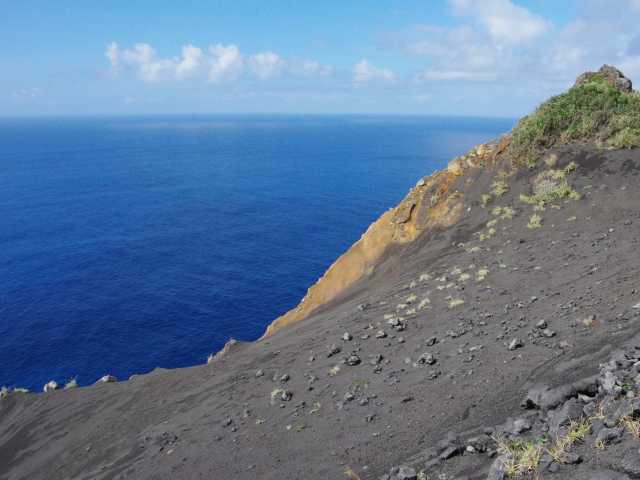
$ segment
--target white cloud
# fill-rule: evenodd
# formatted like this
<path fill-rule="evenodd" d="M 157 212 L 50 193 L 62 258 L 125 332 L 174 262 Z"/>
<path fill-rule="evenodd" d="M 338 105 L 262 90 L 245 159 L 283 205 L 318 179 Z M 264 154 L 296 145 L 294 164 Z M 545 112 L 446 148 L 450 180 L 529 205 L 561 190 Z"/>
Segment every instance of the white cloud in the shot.
<path fill-rule="evenodd" d="M 42 89 L 35 87 L 30 88 L 23 88 L 16 91 L 12 95 L 15 100 L 24 101 L 34 100 L 42 95 Z"/>
<path fill-rule="evenodd" d="M 395 80 L 395 75 L 390 69 L 380 68 L 376 67 L 366 59 L 363 59 L 354 65 L 353 70 L 353 81 L 359 84 L 376 80 L 391 81 Z"/>
<path fill-rule="evenodd" d="M 155 50 L 148 43 L 141 43 L 135 44 L 133 48 L 119 51 L 117 44 L 113 41 L 107 48 L 106 55 L 110 58 L 115 58 L 117 62 L 121 59 L 123 64 L 135 69 L 139 77 L 146 82 L 155 82 L 165 73 L 175 72 L 175 61 L 167 59 L 157 59 Z M 112 69 L 114 65 L 112 61 Z"/>
<path fill-rule="evenodd" d="M 250 57 L 249 62 L 252 70 L 260 79 L 267 79 L 279 75 L 283 68 L 285 63 L 280 56 L 270 51 L 259 53 Z"/>
<path fill-rule="evenodd" d="M 108 59 L 110 63 L 111 68 L 115 73 L 119 66 L 119 48 L 117 42 L 112 42 L 108 44 L 105 52 L 105 55 Z"/>
<path fill-rule="evenodd" d="M 301 71 L 304 75 L 325 77 L 333 74 L 333 69 L 331 66 L 323 65 L 317 61 L 311 60 L 305 60 L 301 66 Z"/>
<path fill-rule="evenodd" d="M 244 59 L 238 47 L 232 44 L 228 45 L 217 44 L 209 46 L 209 50 L 213 58 L 209 71 L 208 76 L 209 81 L 213 83 L 219 83 L 223 81 L 235 79 L 242 73 L 244 66 Z"/>
<path fill-rule="evenodd" d="M 113 74 L 118 74 L 121 68 L 131 68 L 144 82 L 154 82 L 166 77 L 181 79 L 186 78 L 195 73 L 202 63 L 203 53 L 201 49 L 190 44 L 182 47 L 181 57 L 166 59 L 158 58 L 152 46 L 146 43 L 137 43 L 132 48 L 121 50 L 116 42 L 111 42 L 106 46 L 105 55 L 109 62 Z"/>
<path fill-rule="evenodd" d="M 549 29 L 549 23 L 542 17 L 531 12 L 522 6 L 516 5 L 511 0 L 450 0 L 451 7 L 460 15 L 469 15 L 476 19 L 488 32 L 491 37 L 497 42 L 516 43 L 532 40 L 544 34 Z"/>
<path fill-rule="evenodd" d="M 203 53 L 201 49 L 190 44 L 182 47 L 182 58 L 177 63 L 175 67 L 177 78 L 184 78 L 189 76 L 199 69 L 203 57 Z"/>
<path fill-rule="evenodd" d="M 446 70 L 428 69 L 417 76 L 417 81 L 454 81 L 458 80 L 479 81 L 485 81 L 492 80 L 496 78 L 495 74 L 491 74 L 490 72 L 476 72 L 457 70 Z"/>

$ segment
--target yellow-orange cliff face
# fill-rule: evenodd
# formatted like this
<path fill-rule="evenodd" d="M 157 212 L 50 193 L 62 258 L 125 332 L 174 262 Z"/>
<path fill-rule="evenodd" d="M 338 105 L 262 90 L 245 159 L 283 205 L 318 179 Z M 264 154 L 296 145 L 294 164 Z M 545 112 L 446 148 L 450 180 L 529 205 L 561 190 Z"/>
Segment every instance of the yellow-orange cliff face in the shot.
<path fill-rule="evenodd" d="M 267 337 L 283 327 L 293 324 L 306 318 L 320 306 L 333 299 L 358 280 L 371 273 L 386 249 L 395 244 L 403 244 L 414 241 L 421 233 L 439 227 L 451 226 L 459 219 L 463 208 L 463 192 L 451 189 L 457 179 L 463 176 L 467 170 L 492 164 L 496 157 L 508 147 L 509 137 L 505 136 L 500 141 L 479 145 L 465 155 L 452 160 L 444 171 L 436 172 L 420 181 L 397 206 L 387 211 L 367 229 L 360 239 L 335 261 L 320 279 L 310 288 L 300 304 L 270 324 L 263 337 Z"/>

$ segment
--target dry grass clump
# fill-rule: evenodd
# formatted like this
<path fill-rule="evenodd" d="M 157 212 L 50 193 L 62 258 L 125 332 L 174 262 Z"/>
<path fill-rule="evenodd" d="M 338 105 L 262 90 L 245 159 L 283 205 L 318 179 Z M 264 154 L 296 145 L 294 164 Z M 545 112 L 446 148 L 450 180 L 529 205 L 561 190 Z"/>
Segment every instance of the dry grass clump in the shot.
<path fill-rule="evenodd" d="M 527 223 L 527 228 L 533 229 L 540 228 L 542 225 L 542 217 L 539 215 L 534 213 L 530 218 L 528 224 Z"/>
<path fill-rule="evenodd" d="M 514 440 L 516 441 L 509 441 L 499 438 L 494 440 L 496 441 L 498 452 L 505 457 L 502 468 L 506 475 L 511 478 L 534 473 L 537 471 L 543 452 L 543 448 L 541 443 L 530 441 Z"/>
<path fill-rule="evenodd" d="M 465 272 L 459 275 L 458 280 L 460 282 L 465 282 L 471 278 L 471 275 Z"/>
<path fill-rule="evenodd" d="M 505 220 L 510 220 L 515 216 L 515 211 L 512 207 L 506 206 L 498 206 L 494 207 L 491 213 L 500 219 Z"/>
<path fill-rule="evenodd" d="M 361 480 L 361 478 L 351 467 L 347 466 L 344 471 L 345 476 L 351 480 Z"/>
<path fill-rule="evenodd" d="M 591 432 L 591 419 L 582 417 L 580 420 L 575 421 L 571 421 L 567 433 L 563 436 L 557 438 L 551 447 L 547 449 L 548 452 L 555 461 L 559 463 L 564 463 L 569 449 L 575 444 L 583 441 L 586 436 Z"/>
<path fill-rule="evenodd" d="M 492 227 L 488 228 L 486 232 L 480 232 L 478 233 L 478 237 L 480 241 L 484 241 L 492 238 L 496 233 L 496 229 Z"/>
<path fill-rule="evenodd" d="M 572 162 L 563 169 L 552 169 L 541 172 L 534 180 L 533 195 L 520 194 L 520 201 L 534 206 L 538 209 L 544 209 L 545 205 L 551 202 L 564 199 L 578 200 L 582 197 L 574 188 L 570 186 L 567 180 L 567 175 L 575 170 L 577 166 L 576 162 Z"/>
<path fill-rule="evenodd" d="M 450 309 L 455 308 L 464 304 L 465 302 L 464 300 L 460 299 L 453 299 L 453 298 L 449 300 L 448 306 Z"/>
<path fill-rule="evenodd" d="M 478 282 L 485 280 L 489 272 L 488 268 L 484 267 L 482 267 L 477 270 L 475 280 Z"/>
<path fill-rule="evenodd" d="M 502 196 L 509 191 L 509 188 L 507 182 L 503 179 L 497 179 L 491 184 L 492 189 L 491 191 L 494 196 L 498 198 Z"/>
<path fill-rule="evenodd" d="M 640 440 L 640 419 L 632 416 L 628 415 L 623 417 L 619 421 L 620 425 L 624 427 L 635 439 Z"/>

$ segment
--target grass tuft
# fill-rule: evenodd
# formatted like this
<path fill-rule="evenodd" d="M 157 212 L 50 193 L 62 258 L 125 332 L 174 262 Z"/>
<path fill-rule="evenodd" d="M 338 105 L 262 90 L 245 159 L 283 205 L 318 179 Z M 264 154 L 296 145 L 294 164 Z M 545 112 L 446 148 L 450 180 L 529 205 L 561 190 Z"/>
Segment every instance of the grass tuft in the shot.
<path fill-rule="evenodd" d="M 509 188 L 507 182 L 503 179 L 498 179 L 493 182 L 491 186 L 492 188 L 491 193 L 497 198 L 502 196 L 509 191 Z"/>
<path fill-rule="evenodd" d="M 464 300 L 460 299 L 451 299 L 448 304 L 448 307 L 451 309 L 455 308 L 464 304 L 465 303 Z"/>
<path fill-rule="evenodd" d="M 640 440 L 640 419 L 636 418 L 632 416 L 625 416 L 620 419 L 620 423 L 635 439 Z"/>
<path fill-rule="evenodd" d="M 568 451 L 571 447 L 577 443 L 582 442 L 591 431 L 591 419 L 584 417 L 578 420 L 572 420 L 569 425 L 567 432 L 564 436 L 558 437 L 551 447 L 547 450 L 549 454 L 556 462 L 561 463 L 565 462 Z"/>
<path fill-rule="evenodd" d="M 540 228 L 542 223 L 542 217 L 539 215 L 534 213 L 530 218 L 527 227 L 531 229 Z"/>
<path fill-rule="evenodd" d="M 509 441 L 499 438 L 493 440 L 496 441 L 498 452 L 506 457 L 503 466 L 503 470 L 509 478 L 519 477 L 523 475 L 527 475 L 537 471 L 543 452 L 542 443 L 531 441 L 514 440 Z"/>

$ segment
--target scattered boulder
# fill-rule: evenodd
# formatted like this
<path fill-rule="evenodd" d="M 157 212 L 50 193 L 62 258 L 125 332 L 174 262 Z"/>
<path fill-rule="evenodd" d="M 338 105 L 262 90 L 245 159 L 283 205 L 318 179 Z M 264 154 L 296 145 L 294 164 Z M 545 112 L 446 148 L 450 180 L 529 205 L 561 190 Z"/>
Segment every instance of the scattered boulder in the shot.
<path fill-rule="evenodd" d="M 359 356 L 355 354 L 353 354 L 348 357 L 347 358 L 345 363 L 350 366 L 355 366 L 361 363 L 361 360 Z"/>
<path fill-rule="evenodd" d="M 511 340 L 508 346 L 508 349 L 512 351 L 517 349 L 523 347 L 524 344 L 523 344 L 522 340 L 518 338 L 515 338 Z"/>
<path fill-rule="evenodd" d="M 76 377 L 72 378 L 65 384 L 64 389 L 65 390 L 73 389 L 78 387 L 77 379 L 75 378 Z"/>
<path fill-rule="evenodd" d="M 46 393 L 54 391 L 59 389 L 59 385 L 58 384 L 55 380 L 50 381 L 44 385 L 43 389 L 44 393 Z"/>
<path fill-rule="evenodd" d="M 335 344 L 333 344 L 328 347 L 327 356 L 327 358 L 329 358 L 341 352 L 341 348 L 337 345 Z"/>
<path fill-rule="evenodd" d="M 398 480 L 417 480 L 417 473 L 414 468 L 404 466 L 400 466 L 398 470 L 396 477 Z"/>
<path fill-rule="evenodd" d="M 624 93 L 629 93 L 633 91 L 632 81 L 626 77 L 624 75 L 621 71 L 614 67 L 605 64 L 596 72 L 585 72 L 578 77 L 574 85 L 574 88 L 581 85 L 588 83 L 596 78 L 601 78 L 611 86 Z"/>
<path fill-rule="evenodd" d="M 106 374 L 97 381 L 96 384 L 107 383 L 112 383 L 117 382 L 117 378 L 115 376 L 108 374 Z"/>
<path fill-rule="evenodd" d="M 624 432 L 624 427 L 617 427 L 615 428 L 604 428 L 599 431 L 596 438 L 596 444 L 604 445 L 608 445 L 618 443 L 621 439 Z"/>

